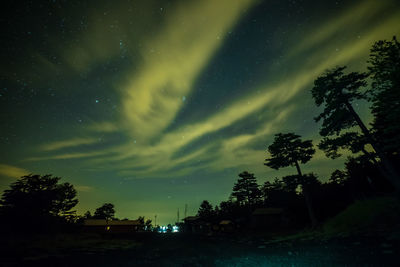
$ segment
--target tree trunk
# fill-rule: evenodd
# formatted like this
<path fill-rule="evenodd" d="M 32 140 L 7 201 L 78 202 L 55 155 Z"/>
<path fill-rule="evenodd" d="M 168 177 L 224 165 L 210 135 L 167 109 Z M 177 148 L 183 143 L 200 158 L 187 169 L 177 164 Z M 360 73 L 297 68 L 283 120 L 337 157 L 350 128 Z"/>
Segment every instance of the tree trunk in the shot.
<path fill-rule="evenodd" d="M 363 148 L 362 147 L 362 152 L 369 158 L 371 159 L 373 163 L 377 166 L 378 170 L 382 176 L 387 177 L 388 175 L 388 173 L 386 171 L 381 165 L 375 158 L 375 156 L 368 152 Z"/>
<path fill-rule="evenodd" d="M 395 189 L 398 195 L 400 195 L 400 182 L 399 175 L 394 167 L 383 151 L 380 146 L 374 139 L 364 124 L 361 119 L 355 111 L 352 106 L 349 102 L 345 102 L 346 106 L 349 111 L 352 115 L 361 129 L 363 133 L 367 138 L 368 141 L 376 152 L 378 156 L 381 160 L 382 165 L 385 170 L 383 173 L 387 179 L 391 182 Z"/>
<path fill-rule="evenodd" d="M 311 222 L 312 226 L 312 228 L 314 228 L 318 225 L 318 221 L 315 215 L 312 199 L 309 188 L 309 186 L 305 184 L 302 184 L 302 188 L 306 203 L 306 204 Z M 297 161 L 296 160 L 295 165 L 297 170 L 300 177 L 302 177 L 302 173 L 299 165 Z"/>

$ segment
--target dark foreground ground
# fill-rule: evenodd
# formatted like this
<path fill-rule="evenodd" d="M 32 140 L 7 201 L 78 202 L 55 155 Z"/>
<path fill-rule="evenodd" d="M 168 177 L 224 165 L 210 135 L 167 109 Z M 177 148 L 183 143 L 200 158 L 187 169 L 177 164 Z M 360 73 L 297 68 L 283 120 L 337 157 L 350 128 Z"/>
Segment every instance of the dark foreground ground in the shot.
<path fill-rule="evenodd" d="M 78 246 L 62 246 L 52 250 L 36 248 L 19 248 L 3 247 L 0 262 L 2 266 L 145 266 L 399 266 L 400 245 L 398 239 L 361 236 L 357 237 L 335 238 L 327 240 L 302 240 L 273 242 L 257 238 L 241 238 L 230 236 L 202 236 L 179 234 L 148 234 L 144 233 L 128 237 L 106 237 L 94 245 Z M 83 240 L 76 240 L 77 245 Z M 75 242 L 70 238 L 67 242 Z"/>

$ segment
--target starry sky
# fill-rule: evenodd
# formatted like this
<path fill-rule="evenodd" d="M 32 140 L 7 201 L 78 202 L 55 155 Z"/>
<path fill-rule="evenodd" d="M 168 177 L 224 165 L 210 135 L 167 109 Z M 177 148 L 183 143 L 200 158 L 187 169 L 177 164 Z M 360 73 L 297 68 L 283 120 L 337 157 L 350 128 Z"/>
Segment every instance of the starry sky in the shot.
<path fill-rule="evenodd" d="M 228 198 L 238 173 L 245 170 L 254 173 L 260 183 L 296 172 L 292 167 L 276 171 L 263 165 L 267 148 L 276 132 L 294 132 L 317 144 L 321 138 L 318 133 L 319 125 L 312 120 L 321 110 L 315 106 L 310 92 L 314 80 L 327 69 L 346 64 L 350 70 L 365 71 L 370 46 L 376 41 L 400 35 L 400 4 L 393 0 L 340 1 L 282 0 L 262 1 L 258 0 L 94 1 L 48 1 L 8 1 L 2 5 L 1 27 L 0 142 L 0 191 L 6 189 L 16 178 L 28 173 L 49 174 L 62 177 L 61 181 L 73 183 L 78 192 L 78 214 L 93 210 L 108 201 L 115 205 L 117 217 L 135 219 L 140 215 L 152 219 L 157 213 L 157 224 L 175 223 L 179 207 L 182 219 L 186 203 L 189 215 L 195 214 L 202 200 L 207 199 L 214 205 Z M 343 167 L 344 158 L 329 160 L 318 149 L 313 159 L 301 168 L 306 172 L 315 172 L 324 182 L 334 169 Z M 371 121 L 367 103 L 361 101 L 353 104 L 367 124 Z"/>

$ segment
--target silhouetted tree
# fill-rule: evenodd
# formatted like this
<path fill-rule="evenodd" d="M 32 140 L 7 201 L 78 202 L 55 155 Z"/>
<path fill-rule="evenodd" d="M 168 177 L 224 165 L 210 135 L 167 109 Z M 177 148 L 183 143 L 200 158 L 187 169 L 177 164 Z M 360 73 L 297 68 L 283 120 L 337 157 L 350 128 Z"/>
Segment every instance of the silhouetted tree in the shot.
<path fill-rule="evenodd" d="M 222 201 L 219 206 L 220 214 L 220 216 L 226 219 L 227 218 L 233 218 L 236 208 L 237 205 L 231 201 Z"/>
<path fill-rule="evenodd" d="M 85 219 L 91 219 L 92 217 L 91 212 L 90 211 L 86 211 L 83 217 Z"/>
<path fill-rule="evenodd" d="M 206 200 L 204 200 L 201 204 L 198 211 L 198 216 L 200 216 L 202 218 L 207 220 L 213 216 L 213 208 L 211 204 Z"/>
<path fill-rule="evenodd" d="M 306 180 L 301 171 L 299 164 L 308 162 L 311 159 L 315 152 L 311 140 L 301 141 L 300 136 L 293 133 L 289 133 L 285 134 L 280 133 L 275 135 L 274 142 L 267 148 L 270 154 L 270 158 L 267 157 L 265 165 L 274 169 L 279 169 L 283 167 L 294 166 L 296 167 L 298 174 L 298 181 L 304 181 Z M 302 182 L 302 187 L 306 202 L 311 222 L 314 228 L 318 223 L 313 207 L 309 184 L 304 182 Z"/>
<path fill-rule="evenodd" d="M 93 218 L 97 219 L 101 219 L 110 220 L 114 219 L 115 212 L 114 205 L 110 203 L 105 203 L 100 207 L 96 209 L 94 213 Z"/>
<path fill-rule="evenodd" d="M 296 187 L 291 184 L 287 184 L 281 179 L 275 178 L 274 181 L 270 182 L 269 181 L 265 182 L 261 188 L 261 190 L 264 196 L 264 205 L 267 207 L 274 207 L 283 208 L 285 211 L 288 222 L 292 227 L 304 227 L 304 225 L 309 219 L 306 203 L 304 199 L 304 195 L 300 195 L 296 193 Z"/>
<path fill-rule="evenodd" d="M 387 158 L 383 150 L 370 133 L 369 131 L 353 108 L 351 103 L 355 100 L 366 99 L 365 93 L 361 92 L 361 88 L 367 85 L 365 80 L 368 75 L 364 73 L 353 72 L 346 74 L 343 72 L 346 67 L 336 67 L 317 78 L 314 82 L 314 86 L 312 89 L 312 95 L 317 106 L 324 104 L 324 109 L 322 113 L 314 119 L 317 121 L 323 120 L 320 134 L 325 138 L 323 142 L 336 142 L 334 141 L 327 141 L 333 136 L 337 136 L 333 140 L 340 138 L 342 131 L 346 130 L 358 125 L 363 133 L 363 139 L 372 146 L 381 160 L 385 170 L 385 176 L 392 182 L 396 189 L 400 192 L 400 181 L 395 169 Z M 322 149 L 325 146 L 321 145 Z"/>
<path fill-rule="evenodd" d="M 145 222 L 146 231 L 147 230 L 151 230 L 152 228 L 152 220 L 151 219 L 147 219 Z"/>
<path fill-rule="evenodd" d="M 0 201 L 0 212 L 10 221 L 29 221 L 31 225 L 42 225 L 46 228 L 46 222 L 56 218 L 66 218 L 75 213 L 72 209 L 79 202 L 76 198 L 76 191 L 70 183 L 59 183 L 60 177 L 54 177 L 51 175 L 35 175 L 31 174 L 22 177 L 10 185 L 10 189 L 5 190 Z"/>
<path fill-rule="evenodd" d="M 262 193 L 264 198 L 264 202 L 267 206 L 271 206 L 284 207 L 289 205 L 290 200 L 289 199 L 293 196 L 288 196 L 293 193 L 295 194 L 295 190 L 292 190 L 292 188 L 287 186 L 286 185 L 283 181 L 278 179 L 279 178 L 275 178 L 273 182 L 266 181 L 261 188 Z"/>
<path fill-rule="evenodd" d="M 144 216 L 139 216 L 137 220 L 139 221 L 140 225 L 144 226 L 145 224 L 145 220 Z"/>
<path fill-rule="evenodd" d="M 310 191 L 308 193 L 312 195 L 316 191 L 312 189 L 321 184 L 317 177 L 314 173 L 307 173 L 309 174 L 295 175 L 290 175 L 282 177 L 283 184 L 284 184 L 287 189 L 287 191 L 296 191 L 300 184 L 302 191 L 303 194 L 306 194 L 305 190 L 306 190 Z"/>
<path fill-rule="evenodd" d="M 376 165 L 375 165 L 362 156 L 357 157 L 350 157 L 346 160 L 345 165 L 345 169 L 346 179 L 345 186 L 348 187 L 352 194 L 355 199 L 360 199 L 376 195 L 377 194 L 384 193 L 393 192 L 393 187 L 391 187 L 389 181 L 383 178 Z"/>
<path fill-rule="evenodd" d="M 355 132 L 346 132 L 335 138 L 324 137 L 318 145 L 318 149 L 319 148 L 324 151 L 327 157 L 334 159 L 339 157 L 342 155 L 338 152 L 340 148 L 341 149 L 349 150 L 353 153 L 357 153 L 362 152 L 366 155 L 370 156 L 371 160 L 375 161 L 375 156 L 371 154 L 365 149 L 365 145 L 367 142 L 364 136 L 359 133 Z"/>
<path fill-rule="evenodd" d="M 400 44 L 395 37 L 390 41 L 382 40 L 375 43 L 371 50 L 368 69 L 370 73 L 373 82 L 369 91 L 370 100 L 372 101 L 371 111 L 374 116 L 372 125 L 374 135 L 380 143 L 384 151 L 390 155 L 396 154 L 400 154 L 400 67 Z"/>
<path fill-rule="evenodd" d="M 221 211 L 218 205 L 216 205 L 214 209 L 214 214 L 219 215 Z"/>
<path fill-rule="evenodd" d="M 354 193 L 347 189 L 347 177 L 337 176 L 338 180 L 326 182 L 327 183 L 317 183 L 312 185 L 313 198 L 314 202 L 314 207 L 319 219 L 322 220 L 327 219 L 336 215 L 347 207 L 353 200 L 352 195 Z M 340 173 L 336 172 L 335 171 L 335 175 Z"/>
<path fill-rule="evenodd" d="M 273 193 L 273 192 L 278 190 L 281 189 L 281 184 L 277 177 L 273 182 L 266 181 L 261 187 L 261 193 L 264 200 L 265 205 L 270 198 Z"/>
<path fill-rule="evenodd" d="M 345 184 L 346 180 L 346 175 L 343 171 L 339 170 L 336 169 L 331 175 L 329 179 L 329 182 L 332 183 L 342 186 Z"/>
<path fill-rule="evenodd" d="M 245 171 L 241 173 L 240 172 L 239 177 L 240 177 L 234 185 L 233 190 L 231 194 L 232 197 L 235 197 L 237 201 L 241 204 L 248 205 L 246 204 L 251 205 L 255 204 L 257 200 L 261 197 L 261 192 L 254 176 L 254 174 Z"/>

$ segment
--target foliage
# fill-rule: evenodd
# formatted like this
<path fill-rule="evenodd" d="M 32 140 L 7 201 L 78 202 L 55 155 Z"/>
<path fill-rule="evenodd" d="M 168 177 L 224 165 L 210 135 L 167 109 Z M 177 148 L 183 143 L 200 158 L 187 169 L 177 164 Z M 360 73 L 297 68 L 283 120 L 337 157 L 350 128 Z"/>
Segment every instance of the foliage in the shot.
<path fill-rule="evenodd" d="M 283 185 L 282 181 L 277 178 L 275 178 L 275 180 L 273 182 L 267 181 L 261 186 L 261 192 L 264 199 L 264 203 L 266 203 L 269 199 L 270 201 L 271 196 L 274 195 L 275 192 L 279 192 L 283 190 Z"/>
<path fill-rule="evenodd" d="M 354 199 L 362 199 L 376 195 L 377 192 L 392 192 L 393 188 L 390 184 L 388 180 L 382 175 L 379 169 L 380 167 L 379 165 L 371 163 L 368 159 L 362 156 L 357 157 L 350 157 L 346 160 L 345 165 L 345 171 L 346 179 L 345 186 L 350 190 L 352 195 Z"/>
<path fill-rule="evenodd" d="M 283 167 L 291 166 L 295 166 L 298 162 L 305 163 L 311 159 L 315 152 L 311 140 L 301 141 L 300 136 L 293 133 L 289 133 L 285 134 L 280 133 L 275 135 L 274 142 L 268 148 L 271 157 L 266 159 L 265 165 L 274 169 L 279 169 Z"/>
<path fill-rule="evenodd" d="M 235 213 L 236 207 L 237 205 L 231 201 L 222 201 L 219 206 L 219 215 L 225 216 L 226 217 L 230 217 Z"/>
<path fill-rule="evenodd" d="M 137 220 L 139 221 L 140 225 L 142 225 L 142 227 L 145 223 L 145 219 L 144 216 L 139 216 Z"/>
<path fill-rule="evenodd" d="M 369 91 L 370 99 L 372 103 L 371 112 L 375 116 L 372 124 L 375 136 L 380 142 L 386 152 L 393 153 L 400 153 L 400 65 L 400 44 L 395 37 L 390 41 L 382 40 L 375 43 L 372 47 L 369 62 L 370 64 L 368 68 L 373 82 Z"/>
<path fill-rule="evenodd" d="M 238 202 L 238 203 L 246 205 L 247 204 L 254 204 L 261 196 L 261 192 L 254 176 L 254 174 L 245 171 L 241 173 L 240 172 L 239 177 L 240 177 L 234 185 L 233 190 L 231 194 L 232 197 L 235 197 Z"/>
<path fill-rule="evenodd" d="M 318 147 L 324 151 L 328 157 L 335 158 L 339 157 L 338 148 L 348 149 L 355 153 L 363 151 L 364 147 L 367 142 L 366 138 L 362 135 L 356 132 L 348 132 L 341 134 L 344 130 L 349 129 L 363 122 L 357 121 L 358 117 L 351 105 L 354 100 L 366 99 L 365 93 L 360 90 L 367 85 L 366 80 L 367 74 L 364 73 L 352 72 L 348 74 L 344 74 L 345 67 L 336 67 L 317 78 L 312 89 L 312 95 L 317 106 L 325 105 L 322 113 L 314 119 L 316 122 L 323 121 L 320 133 L 324 138 L 320 143 Z M 335 136 L 333 139 L 327 136 Z"/>
<path fill-rule="evenodd" d="M 318 107 L 324 104 L 324 109 L 322 113 L 315 118 L 316 123 L 323 119 L 322 127 L 319 133 L 323 136 L 338 135 L 345 129 L 358 125 L 349 107 L 354 100 L 365 99 L 365 94 L 361 92 L 361 88 L 366 86 L 367 84 L 365 80 L 368 75 L 364 73 L 352 72 L 348 74 L 344 74 L 345 67 L 336 67 L 335 69 L 329 70 L 314 81 L 314 86 L 311 92 L 316 104 Z"/>
<path fill-rule="evenodd" d="M 329 182 L 335 184 L 343 186 L 345 183 L 346 179 L 346 175 L 343 171 L 336 169 L 331 175 L 329 179 Z"/>
<path fill-rule="evenodd" d="M 290 191 L 295 191 L 300 184 L 302 186 L 319 184 L 320 183 L 317 178 L 315 174 L 311 173 L 310 174 L 296 175 L 289 175 L 282 177 L 282 180 L 289 192 Z"/>
<path fill-rule="evenodd" d="M 151 219 L 147 219 L 145 222 L 146 229 L 151 229 L 152 227 L 152 220 Z"/>
<path fill-rule="evenodd" d="M 199 216 L 204 219 L 207 219 L 213 216 L 213 208 L 211 204 L 206 200 L 204 200 L 201 204 L 199 209 L 198 212 L 198 216 Z"/>
<path fill-rule="evenodd" d="M 91 219 L 92 217 L 91 212 L 90 211 L 86 211 L 84 215 L 83 216 L 84 219 Z"/>
<path fill-rule="evenodd" d="M 387 135 L 389 141 L 394 135 L 397 139 L 400 127 L 398 125 L 399 117 L 398 113 L 392 111 L 399 111 L 398 90 L 398 60 L 396 62 L 396 55 L 398 48 L 398 43 L 394 40 L 392 43 L 383 41 L 376 43 L 372 50 L 370 73 L 375 81 L 373 87 L 378 88 L 376 94 L 371 94 L 371 89 L 369 92 L 373 101 L 373 113 L 382 115 L 380 117 L 375 115 L 375 127 L 381 125 L 382 130 L 372 129 L 375 136 L 371 134 L 351 105 L 352 101 L 360 99 L 367 99 L 366 94 L 360 90 L 367 85 L 365 80 L 369 74 L 354 72 L 347 74 L 343 72 L 346 67 L 337 67 L 327 72 L 315 80 L 312 95 L 317 106 L 324 104 L 324 109 L 322 113 L 314 119 L 317 121 L 323 120 L 320 134 L 324 137 L 335 135 L 337 136 L 335 140 L 324 139 L 320 145 L 321 149 L 326 149 L 327 155 L 333 157 L 337 156 L 336 150 L 340 147 L 351 147 L 352 151 L 363 151 L 365 155 L 375 160 L 365 149 L 361 141 L 371 144 L 381 162 L 381 166 L 380 170 L 396 189 L 400 193 L 400 181 L 398 172 L 395 167 L 387 156 L 387 147 L 381 145 L 382 141 L 376 140 L 377 136 L 382 139 L 379 135 Z M 359 126 L 364 137 L 354 142 L 354 137 L 349 138 L 344 135 L 340 136 L 341 132 L 357 125 Z M 392 102 L 387 103 L 389 94 Z M 380 118 L 384 123 L 379 124 Z M 386 117 L 391 118 L 386 122 Z M 390 143 L 391 148 L 395 147 Z M 394 63 L 394 67 L 390 65 Z M 378 110 L 382 110 L 381 114 Z"/>
<path fill-rule="evenodd" d="M 100 207 L 96 209 L 94 213 L 93 218 L 97 219 L 101 219 L 110 220 L 114 219 L 115 212 L 114 205 L 110 203 L 105 203 Z"/>
<path fill-rule="evenodd" d="M 311 140 L 302 141 L 299 135 L 292 133 L 284 134 L 280 133 L 275 135 L 275 141 L 267 148 L 272 158 L 267 158 L 265 165 L 275 169 L 290 166 L 295 166 L 299 175 L 287 176 L 285 182 L 291 190 L 301 183 L 309 214 L 313 227 L 317 226 L 317 220 L 314 211 L 311 194 L 310 185 L 310 176 L 303 176 L 298 162 L 305 163 L 311 159 L 315 152 L 313 145 Z"/>
<path fill-rule="evenodd" d="M 303 196 L 297 194 L 295 190 L 290 186 L 289 186 L 281 179 L 275 178 L 273 182 L 266 181 L 261 188 L 264 198 L 264 206 L 269 207 L 275 207 L 284 208 L 288 214 L 289 212 L 292 219 L 292 224 L 303 225 L 307 218 L 303 215 L 306 214 L 306 208 L 304 202 Z"/>
<path fill-rule="evenodd" d="M 7 216 L 29 218 L 31 219 L 36 218 L 39 220 L 48 217 L 65 217 L 73 213 L 71 210 L 79 202 L 76 198 L 76 191 L 70 183 L 59 183 L 60 177 L 54 177 L 51 175 L 35 175 L 31 174 L 22 177 L 17 181 L 11 184 L 10 189 L 5 190 L 1 198 L 1 209 Z"/>
<path fill-rule="evenodd" d="M 367 154 L 364 147 L 367 142 L 364 136 L 359 133 L 355 132 L 347 132 L 335 138 L 324 137 L 318 145 L 318 148 L 324 151 L 327 157 L 334 159 L 339 157 L 342 155 L 337 151 L 340 149 L 345 149 L 349 150 L 353 153 L 357 153 L 362 151 Z"/>

